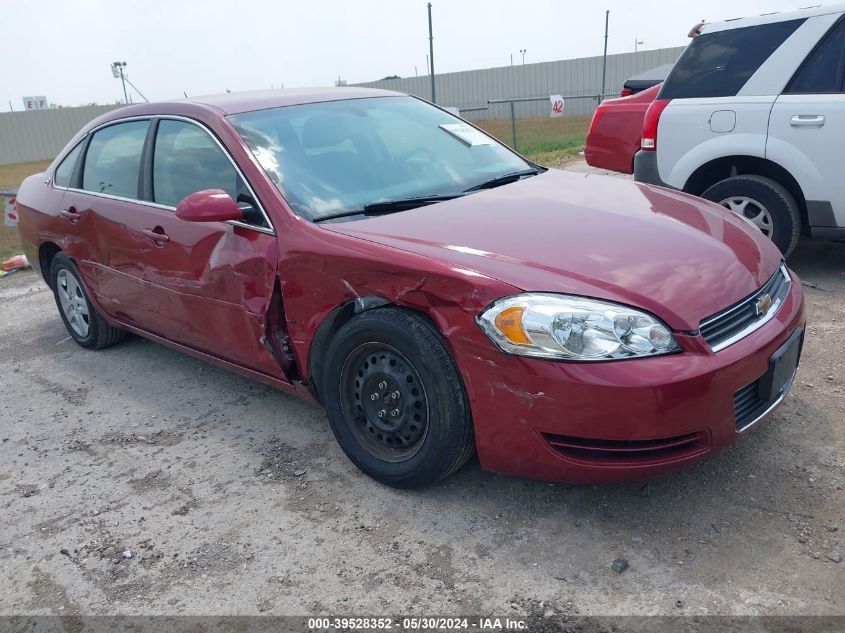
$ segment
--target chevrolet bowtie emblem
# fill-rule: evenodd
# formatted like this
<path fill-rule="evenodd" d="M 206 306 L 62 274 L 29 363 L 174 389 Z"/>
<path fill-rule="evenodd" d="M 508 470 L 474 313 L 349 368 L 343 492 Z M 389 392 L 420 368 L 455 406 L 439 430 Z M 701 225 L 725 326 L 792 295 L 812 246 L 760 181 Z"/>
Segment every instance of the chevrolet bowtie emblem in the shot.
<path fill-rule="evenodd" d="M 759 317 L 763 317 L 768 313 L 772 306 L 772 297 L 767 293 L 757 299 L 755 306 L 756 315 Z"/>

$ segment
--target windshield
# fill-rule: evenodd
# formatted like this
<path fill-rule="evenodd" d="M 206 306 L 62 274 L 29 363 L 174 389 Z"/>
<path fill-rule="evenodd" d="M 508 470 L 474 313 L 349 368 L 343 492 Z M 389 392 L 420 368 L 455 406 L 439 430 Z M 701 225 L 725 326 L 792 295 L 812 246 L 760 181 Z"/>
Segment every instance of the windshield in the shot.
<path fill-rule="evenodd" d="M 229 119 L 297 215 L 313 221 L 361 210 L 376 203 L 427 197 L 455 196 L 497 177 L 531 170 L 531 165 L 490 137 L 448 113 L 415 98 L 402 96 L 345 100 L 284 107 L 232 115 Z"/>

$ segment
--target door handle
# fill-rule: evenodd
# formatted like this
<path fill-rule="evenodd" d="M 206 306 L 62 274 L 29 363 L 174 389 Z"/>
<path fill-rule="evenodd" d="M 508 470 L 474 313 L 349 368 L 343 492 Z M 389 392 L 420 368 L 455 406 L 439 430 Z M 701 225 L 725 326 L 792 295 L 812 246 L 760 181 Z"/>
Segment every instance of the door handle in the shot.
<path fill-rule="evenodd" d="M 825 117 L 822 115 L 793 115 L 790 120 L 791 126 L 798 127 L 820 127 L 824 125 L 825 121 Z"/>
<path fill-rule="evenodd" d="M 74 224 L 78 222 L 80 218 L 80 215 L 75 208 L 71 206 L 70 208 L 60 210 L 60 215 Z"/>
<path fill-rule="evenodd" d="M 164 233 L 160 227 L 157 227 L 158 230 L 154 229 L 144 229 L 141 231 L 143 235 L 150 239 L 158 245 L 164 244 L 170 241 L 170 237 Z"/>

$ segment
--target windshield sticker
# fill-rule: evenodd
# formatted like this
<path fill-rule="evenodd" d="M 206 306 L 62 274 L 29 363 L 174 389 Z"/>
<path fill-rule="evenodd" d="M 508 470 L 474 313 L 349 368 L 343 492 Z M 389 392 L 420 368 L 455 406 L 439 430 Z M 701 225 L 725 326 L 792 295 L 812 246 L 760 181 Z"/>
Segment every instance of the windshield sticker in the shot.
<path fill-rule="evenodd" d="M 494 143 L 493 139 L 489 137 L 485 134 L 469 125 L 464 123 L 452 123 L 450 124 L 441 124 L 439 127 L 451 134 L 455 137 L 469 146 L 490 145 Z"/>

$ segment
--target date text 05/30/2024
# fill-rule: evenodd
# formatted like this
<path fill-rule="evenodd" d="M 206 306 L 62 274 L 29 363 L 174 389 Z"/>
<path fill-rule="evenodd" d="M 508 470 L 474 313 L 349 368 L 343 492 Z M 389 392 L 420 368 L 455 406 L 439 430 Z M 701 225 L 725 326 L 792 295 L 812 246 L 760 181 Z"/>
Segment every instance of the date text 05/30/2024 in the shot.
<path fill-rule="evenodd" d="M 308 629 L 312 631 L 353 630 L 372 631 L 393 629 L 410 631 L 453 630 L 467 630 L 490 631 L 511 630 L 528 631 L 528 624 L 523 620 L 506 617 L 494 617 L 404 617 L 400 618 L 380 617 L 321 617 L 308 619 Z"/>

